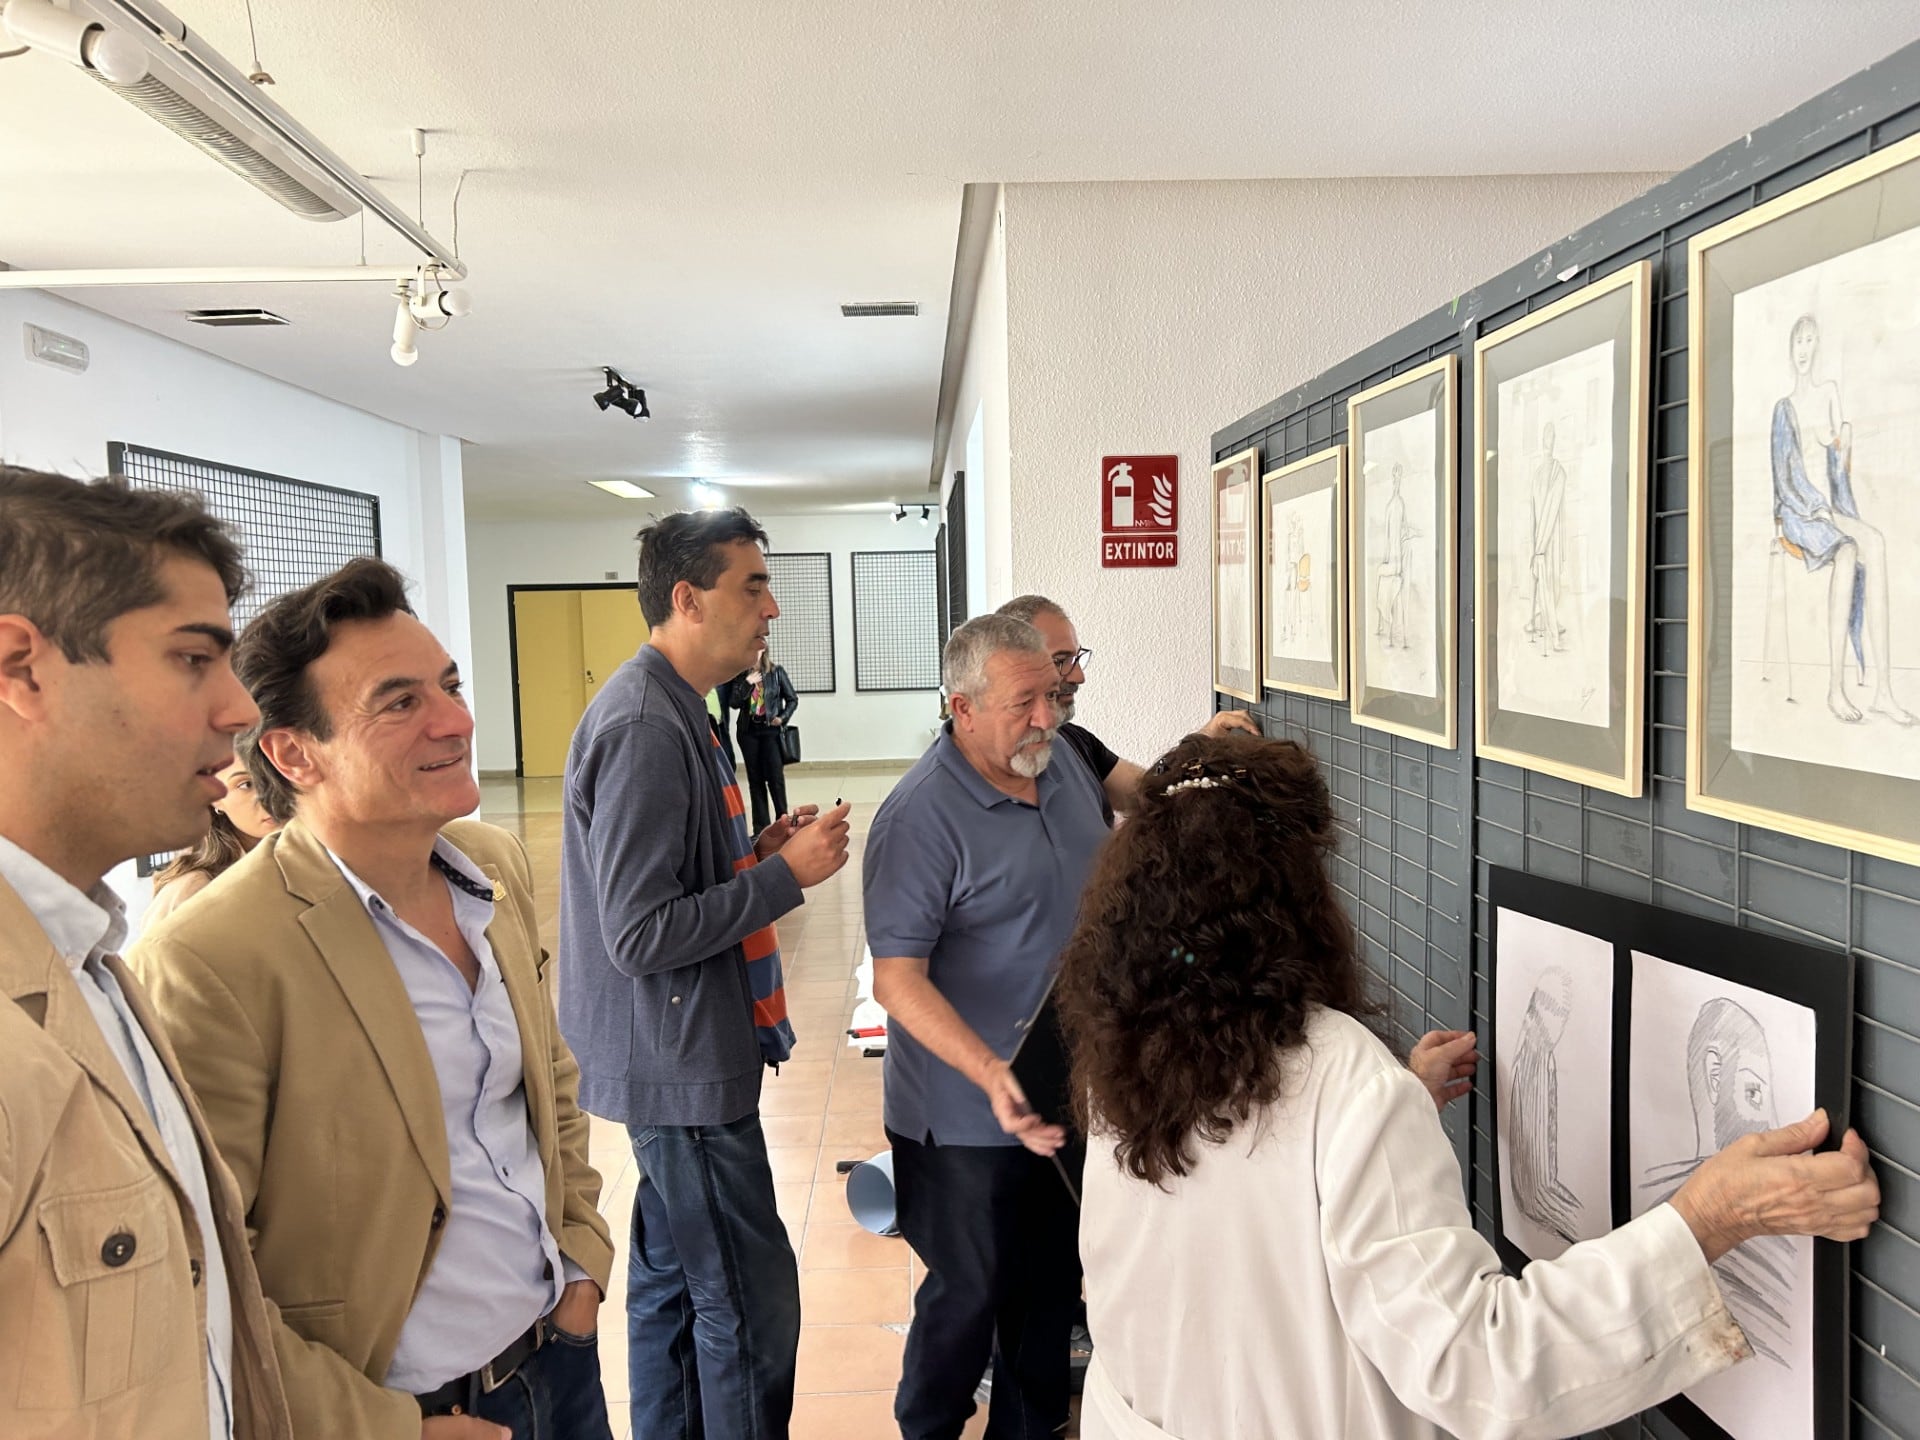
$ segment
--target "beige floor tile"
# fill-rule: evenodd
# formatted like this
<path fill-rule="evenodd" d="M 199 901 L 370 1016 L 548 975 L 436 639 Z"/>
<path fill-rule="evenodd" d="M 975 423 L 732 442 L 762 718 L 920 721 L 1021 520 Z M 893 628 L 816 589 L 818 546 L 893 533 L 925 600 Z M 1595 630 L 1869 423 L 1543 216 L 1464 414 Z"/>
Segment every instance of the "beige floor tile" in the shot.
<path fill-rule="evenodd" d="M 817 1146 L 769 1147 L 767 1153 L 775 1184 L 796 1183 L 817 1179 L 817 1168 L 820 1151 Z"/>
<path fill-rule="evenodd" d="M 891 1386 L 884 1390 L 866 1393 L 798 1396 L 796 1400 L 790 1435 L 791 1440 L 888 1440 L 899 1433 L 892 1414 L 893 1390 Z"/>
<path fill-rule="evenodd" d="M 797 1389 L 801 1395 L 830 1393 L 886 1391 L 890 1395 L 901 1375 L 904 1335 L 880 1325 L 836 1326 L 804 1325 L 799 1346 Z"/>
<path fill-rule="evenodd" d="M 789 1147 L 818 1147 L 822 1140 L 824 1128 L 824 1114 L 763 1117 L 762 1126 L 769 1149 Z"/>
<path fill-rule="evenodd" d="M 807 1219 L 815 1187 L 810 1180 L 774 1184 L 778 1213 L 791 1227 L 804 1225 Z"/>
<path fill-rule="evenodd" d="M 824 1148 L 833 1150 L 844 1158 L 866 1158 L 887 1147 L 882 1117 L 877 1111 L 870 1115 L 862 1113 L 829 1114 L 825 1118 L 820 1142 Z"/>
<path fill-rule="evenodd" d="M 821 1113 L 828 1103 L 828 1085 L 823 1082 L 782 1084 L 775 1082 L 763 1087 L 760 1109 L 763 1116 L 785 1116 Z"/>
<path fill-rule="evenodd" d="M 855 1223 L 829 1223 L 826 1217 L 833 1207 L 825 1204 L 819 1214 L 811 1214 L 800 1259 L 802 1270 L 831 1269 L 870 1269 L 897 1268 L 907 1261 L 910 1251 L 902 1239 L 873 1234 Z"/>
<path fill-rule="evenodd" d="M 802 1315 L 810 1323 L 830 1325 L 849 1325 L 905 1322 L 909 1317 L 907 1268 L 904 1262 L 890 1269 L 838 1270 L 805 1271 L 801 1276 Z"/>

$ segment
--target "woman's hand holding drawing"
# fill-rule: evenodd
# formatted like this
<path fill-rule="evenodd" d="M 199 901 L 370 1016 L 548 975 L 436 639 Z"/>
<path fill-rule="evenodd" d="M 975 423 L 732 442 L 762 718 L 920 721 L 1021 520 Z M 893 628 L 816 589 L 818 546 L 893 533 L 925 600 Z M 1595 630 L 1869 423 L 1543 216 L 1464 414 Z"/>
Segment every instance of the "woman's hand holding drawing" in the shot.
<path fill-rule="evenodd" d="M 1869 1151 L 1856 1132 L 1849 1130 L 1837 1152 L 1809 1153 L 1827 1137 L 1829 1121 L 1825 1110 L 1817 1110 L 1806 1119 L 1781 1128 L 1741 1137 L 1704 1161 L 1669 1202 L 1690 1227 L 1710 1264 L 1745 1241 L 1764 1235 L 1810 1235 L 1842 1242 L 1862 1239 L 1879 1213 L 1879 1188 L 1869 1164 Z"/>

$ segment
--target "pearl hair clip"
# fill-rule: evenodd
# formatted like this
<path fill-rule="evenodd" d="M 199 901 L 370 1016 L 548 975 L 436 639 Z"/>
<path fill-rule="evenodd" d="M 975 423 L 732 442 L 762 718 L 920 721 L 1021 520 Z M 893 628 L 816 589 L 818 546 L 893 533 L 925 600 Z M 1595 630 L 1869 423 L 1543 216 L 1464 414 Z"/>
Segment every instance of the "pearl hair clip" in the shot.
<path fill-rule="evenodd" d="M 1163 793 L 1170 796 L 1188 790 L 1200 789 L 1223 788 L 1226 782 L 1218 776 L 1204 775 L 1198 777 L 1180 780 L 1166 786 Z"/>

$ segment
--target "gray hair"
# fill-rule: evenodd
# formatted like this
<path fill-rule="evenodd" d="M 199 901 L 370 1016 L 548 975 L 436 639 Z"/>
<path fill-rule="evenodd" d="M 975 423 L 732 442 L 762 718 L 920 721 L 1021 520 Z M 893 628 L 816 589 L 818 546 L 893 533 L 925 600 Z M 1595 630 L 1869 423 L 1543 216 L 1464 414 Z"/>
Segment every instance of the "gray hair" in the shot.
<path fill-rule="evenodd" d="M 1029 622 L 1000 613 L 970 619 L 954 631 L 947 642 L 942 655 L 942 680 L 949 696 L 963 695 L 977 701 L 987 687 L 986 668 L 992 657 L 1002 653 L 1049 655 L 1044 640 Z"/>
<path fill-rule="evenodd" d="M 1063 607 L 1049 598 L 1038 594 L 1028 594 L 1014 598 L 1001 606 L 993 613 L 1031 624 L 1042 614 L 1057 615 L 1064 620 L 1069 618 Z"/>

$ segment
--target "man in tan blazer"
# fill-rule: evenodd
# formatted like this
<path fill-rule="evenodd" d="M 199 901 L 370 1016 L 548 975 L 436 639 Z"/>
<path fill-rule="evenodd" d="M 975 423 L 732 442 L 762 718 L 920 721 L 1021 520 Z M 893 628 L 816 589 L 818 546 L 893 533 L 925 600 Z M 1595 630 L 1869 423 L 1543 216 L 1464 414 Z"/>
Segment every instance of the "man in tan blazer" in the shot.
<path fill-rule="evenodd" d="M 235 542 L 193 497 L 0 467 L 0 1062 L 0 1434 L 11 1440 L 139 1437 L 143 1440 L 283 1440 L 292 1433 L 237 1189 L 140 987 L 115 954 L 126 934 L 125 908 L 101 877 L 132 857 L 191 845 L 206 832 L 235 737 L 257 713 L 229 667 L 230 603 L 246 582 Z"/>
<path fill-rule="evenodd" d="M 504 1433 L 547 1440 L 608 1440 L 594 1332 L 613 1255 L 588 1157 L 588 1117 L 576 1107 L 577 1065 L 556 1029 L 550 964 L 538 941 L 528 860 L 517 838 L 464 816 L 479 804 L 469 748 L 473 728 L 452 660 L 407 606 L 401 575 L 378 560 L 362 560 L 269 606 L 240 639 L 234 666 L 262 708 L 260 725 L 243 743 L 261 802 L 285 826 L 144 938 L 134 958 L 241 1188 L 264 1290 L 278 1310 L 276 1341 L 296 1434 L 304 1440 L 493 1440 Z"/>

